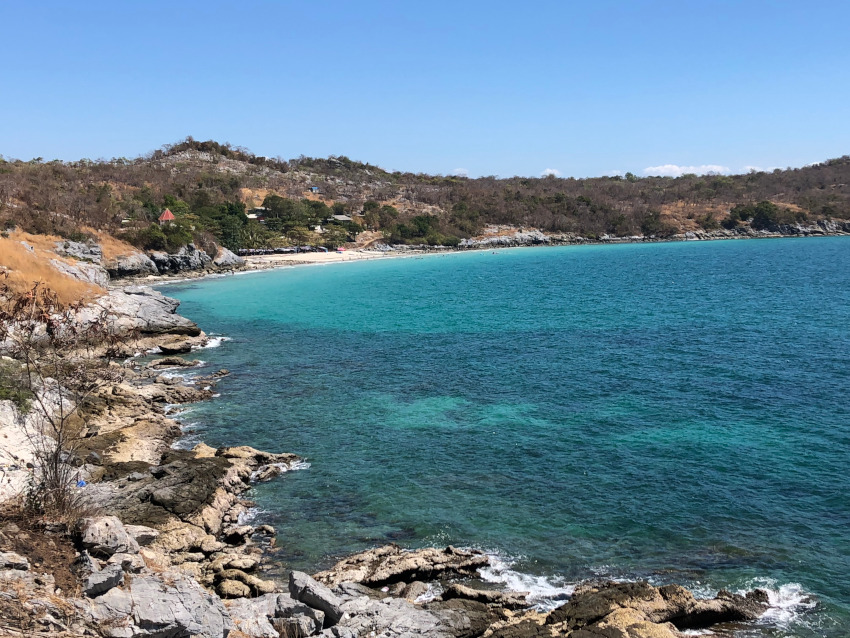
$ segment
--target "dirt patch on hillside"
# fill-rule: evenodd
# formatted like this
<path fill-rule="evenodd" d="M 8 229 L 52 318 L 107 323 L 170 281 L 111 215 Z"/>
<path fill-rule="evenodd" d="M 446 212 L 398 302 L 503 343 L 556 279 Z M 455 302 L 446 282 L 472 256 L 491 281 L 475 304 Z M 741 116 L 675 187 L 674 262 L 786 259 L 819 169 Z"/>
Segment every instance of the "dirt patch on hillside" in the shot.
<path fill-rule="evenodd" d="M 34 520 L 32 516 L 11 505 L 5 504 L 0 511 L 0 550 L 14 552 L 28 559 L 30 566 L 30 571 L 38 573 L 49 573 L 54 577 L 56 586 L 67 596 L 79 594 L 80 582 L 74 570 L 74 564 L 77 558 L 77 550 L 63 528 L 49 528 Z"/>

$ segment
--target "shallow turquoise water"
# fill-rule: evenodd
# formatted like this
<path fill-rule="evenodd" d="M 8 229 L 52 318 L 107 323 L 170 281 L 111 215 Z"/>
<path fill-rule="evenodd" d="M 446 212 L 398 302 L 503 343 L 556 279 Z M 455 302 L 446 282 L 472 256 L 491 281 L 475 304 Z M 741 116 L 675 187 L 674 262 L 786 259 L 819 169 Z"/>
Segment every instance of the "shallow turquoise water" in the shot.
<path fill-rule="evenodd" d="M 847 399 L 850 350 L 850 238 L 517 249 L 288 269 L 164 287 L 206 331 L 231 338 L 200 355 L 210 366 L 234 372 L 219 384 L 221 397 L 192 408 L 184 417 L 210 445 L 242 444 L 305 455 L 312 466 L 255 489 L 261 519 L 278 527 L 282 561 L 295 567 L 315 570 L 341 555 L 392 540 L 408 546 L 452 543 L 494 551 L 508 564 L 490 576 L 541 592 L 593 575 L 680 582 L 703 591 L 770 586 L 777 606 L 755 635 L 844 636 L 850 623 L 850 477 L 850 403 Z M 818 601 L 813 610 L 800 602 L 807 593 Z"/>

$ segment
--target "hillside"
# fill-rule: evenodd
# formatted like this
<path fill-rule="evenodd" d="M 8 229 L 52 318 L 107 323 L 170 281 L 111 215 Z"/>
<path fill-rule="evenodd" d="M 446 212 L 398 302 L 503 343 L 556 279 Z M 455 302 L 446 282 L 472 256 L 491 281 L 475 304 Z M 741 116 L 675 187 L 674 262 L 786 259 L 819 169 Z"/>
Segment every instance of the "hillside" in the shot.
<path fill-rule="evenodd" d="M 190 242 L 214 256 L 217 243 L 235 250 L 311 243 L 334 247 L 353 240 L 363 230 L 377 231 L 386 243 L 457 245 L 461 239 L 478 236 L 489 225 L 500 225 L 594 238 L 602 237 L 665 236 L 703 230 L 746 228 L 769 229 L 784 224 L 850 218 L 850 155 L 801 168 L 730 176 L 718 175 L 640 178 L 633 175 L 591 178 L 468 178 L 392 172 L 343 157 L 282 159 L 259 157 L 241 148 L 189 139 L 138 158 L 72 162 L 0 160 L 0 227 L 38 234 L 49 234 L 80 241 L 100 231 L 144 249 L 174 251 Z M 177 216 L 176 223 L 161 228 L 153 224 L 166 206 Z M 256 207 L 263 207 L 258 219 L 248 219 Z"/>

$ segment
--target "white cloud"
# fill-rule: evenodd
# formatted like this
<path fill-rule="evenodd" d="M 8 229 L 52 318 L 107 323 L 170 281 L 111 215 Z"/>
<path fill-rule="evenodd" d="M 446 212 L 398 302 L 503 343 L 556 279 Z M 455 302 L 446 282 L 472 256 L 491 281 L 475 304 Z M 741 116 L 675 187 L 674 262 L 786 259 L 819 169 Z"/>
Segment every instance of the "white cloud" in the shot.
<path fill-rule="evenodd" d="M 546 177 L 550 176 L 559 177 L 561 176 L 561 172 L 559 170 L 551 168 L 547 168 L 541 173 L 541 177 Z"/>
<path fill-rule="evenodd" d="M 452 173 L 452 175 L 460 177 L 468 177 L 469 173 L 468 169 L 464 168 L 456 168 Z"/>
<path fill-rule="evenodd" d="M 659 165 L 661 166 L 648 167 L 643 170 L 644 174 L 648 176 L 661 176 L 678 177 L 685 174 L 706 174 L 710 173 L 721 174 L 727 174 L 731 172 L 730 168 L 725 166 L 717 165 L 681 166 L 673 164 Z"/>

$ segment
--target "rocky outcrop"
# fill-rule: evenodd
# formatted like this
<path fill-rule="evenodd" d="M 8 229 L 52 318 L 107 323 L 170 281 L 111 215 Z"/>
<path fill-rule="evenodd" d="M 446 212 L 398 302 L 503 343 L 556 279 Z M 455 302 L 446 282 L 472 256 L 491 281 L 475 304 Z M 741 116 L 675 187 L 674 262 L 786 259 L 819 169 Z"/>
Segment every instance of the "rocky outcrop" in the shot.
<path fill-rule="evenodd" d="M 100 265 L 93 263 L 82 262 L 82 261 L 71 264 L 55 259 L 51 259 L 50 263 L 56 270 L 77 280 L 92 284 L 105 289 L 109 283 L 109 276 L 106 270 Z"/>
<path fill-rule="evenodd" d="M 175 637 L 226 638 L 233 628 L 233 624 L 221 600 L 203 589 L 196 581 L 178 571 L 168 571 L 161 574 L 146 574 L 133 577 L 130 583 L 121 588 L 113 588 L 85 605 L 85 611 L 100 627 L 104 635 L 117 638 L 134 637 Z"/>
<path fill-rule="evenodd" d="M 70 257 L 76 260 L 98 264 L 102 263 L 103 255 L 102 250 L 100 246 L 93 242 L 78 242 L 67 240 L 56 242 L 56 253 L 63 256 Z"/>
<path fill-rule="evenodd" d="M 105 267 L 110 277 L 114 279 L 128 277 L 142 277 L 150 275 L 158 275 L 159 272 L 156 265 L 148 256 L 141 252 L 134 252 L 127 255 L 121 255 L 106 262 Z"/>
<path fill-rule="evenodd" d="M 195 245 L 190 243 L 186 246 L 181 247 L 176 254 L 154 251 L 149 254 L 151 259 L 155 264 L 159 274 L 175 274 L 187 271 L 201 270 L 210 267 L 213 261 L 205 251 L 198 249 Z"/>
<path fill-rule="evenodd" d="M 444 549 L 428 548 L 412 551 L 405 550 L 394 544 L 390 544 L 343 559 L 330 569 L 315 575 L 315 579 L 332 587 L 344 582 L 353 582 L 371 586 L 379 586 L 421 580 L 431 580 L 439 578 L 474 575 L 479 568 L 489 565 L 488 555 L 476 550 L 460 550 L 450 546 Z"/>
<path fill-rule="evenodd" d="M 222 246 L 219 246 L 218 253 L 213 261 L 214 266 L 220 269 L 232 269 L 244 267 L 246 262 L 243 258 L 238 256 L 228 249 Z"/>
<path fill-rule="evenodd" d="M 679 630 L 708 628 L 719 623 L 754 621 L 767 611 L 766 594 L 758 590 L 743 596 L 720 591 L 715 599 L 697 601 L 692 593 L 677 584 L 656 588 L 645 582 L 624 583 L 608 582 L 580 586 L 569 602 L 546 615 L 532 613 L 528 618 L 519 616 L 495 629 L 492 634 L 493 638 L 525 638 L 568 634 L 572 638 L 678 638 Z"/>
<path fill-rule="evenodd" d="M 126 332 L 136 331 L 142 334 L 174 334 L 194 336 L 201 334 L 197 324 L 175 313 L 180 302 L 146 286 L 129 286 L 124 288 L 112 290 L 105 296 L 96 301 L 91 312 L 92 316 L 91 320 L 95 320 L 97 310 L 104 310 L 115 319 L 113 329 Z"/>
<path fill-rule="evenodd" d="M 116 516 L 101 516 L 83 519 L 81 523 L 81 543 L 92 556 L 108 558 L 117 553 L 138 553 L 139 545 L 127 531 L 121 521 Z"/>

